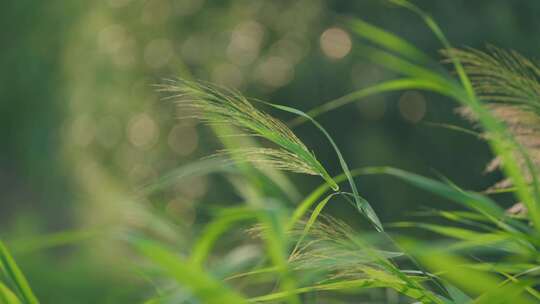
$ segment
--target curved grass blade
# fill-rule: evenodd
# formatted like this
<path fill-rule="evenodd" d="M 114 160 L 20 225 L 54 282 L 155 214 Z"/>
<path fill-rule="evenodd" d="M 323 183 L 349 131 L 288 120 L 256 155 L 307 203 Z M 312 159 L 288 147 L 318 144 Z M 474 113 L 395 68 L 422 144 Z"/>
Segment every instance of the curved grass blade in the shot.
<path fill-rule="evenodd" d="M 0 269 L 6 278 L 7 278 L 13 283 L 15 287 L 17 292 L 24 302 L 28 304 L 36 304 L 40 302 L 37 299 L 29 285 L 24 275 L 9 252 L 6 246 L 0 240 Z"/>
<path fill-rule="evenodd" d="M 512 303 L 525 303 L 523 304 L 532 303 L 538 303 L 538 298 L 534 299 L 524 294 L 528 289 L 532 289 L 531 287 L 532 283 L 524 281 L 518 281 L 511 284 L 501 284 L 495 288 L 490 291 L 483 294 L 475 300 L 475 304 Z"/>
<path fill-rule="evenodd" d="M 438 248 L 436 249 L 428 245 L 423 244 L 407 239 L 402 239 L 398 241 L 409 252 L 415 256 L 434 273 L 439 273 L 439 275 L 473 298 L 478 301 L 484 296 L 490 295 L 504 285 L 506 286 L 507 292 L 498 298 L 502 301 L 488 302 L 491 303 L 534 303 L 529 297 L 522 294 L 525 288 L 521 283 L 500 281 L 500 277 L 464 266 L 472 262 L 467 259 L 447 253 L 444 248 L 442 250 Z"/>
<path fill-rule="evenodd" d="M 424 125 L 432 127 L 445 129 L 469 135 L 477 138 L 481 138 L 482 134 L 478 132 L 476 132 L 466 128 L 451 124 L 444 123 L 430 122 L 423 122 Z"/>
<path fill-rule="evenodd" d="M 332 193 L 322 200 L 316 207 L 312 213 L 305 226 L 304 227 L 303 231 L 298 240 L 293 250 L 292 251 L 291 256 L 293 256 L 296 252 L 299 246 L 302 242 L 309 232 L 312 226 L 315 222 L 325 206 L 333 196 L 340 194 L 341 193 Z"/>
<path fill-rule="evenodd" d="M 535 283 L 530 280 L 526 280 L 520 281 L 519 277 L 526 273 L 521 273 L 514 276 L 511 275 L 506 273 L 500 273 L 507 277 L 506 283 L 507 282 L 521 283 L 524 285 L 525 289 L 528 293 L 530 295 L 536 299 L 536 300 L 540 300 L 540 292 L 534 289 Z M 536 270 L 538 270 L 538 266 L 535 266 Z"/>
<path fill-rule="evenodd" d="M 397 36 L 390 32 L 384 30 L 359 19 L 351 19 L 348 23 L 350 29 L 352 29 L 356 34 L 385 48 L 396 52 L 408 58 L 421 63 L 431 63 L 432 59 L 426 54 L 407 41 Z"/>
<path fill-rule="evenodd" d="M 211 173 L 219 171 L 232 171 L 232 164 L 226 161 L 226 159 L 221 157 L 214 157 L 210 158 L 207 158 L 192 162 L 171 171 L 161 177 L 155 182 L 142 186 L 138 192 L 140 195 L 145 196 L 149 195 L 155 192 L 168 187 L 177 182 L 181 179 L 186 178 L 205 175 Z"/>
<path fill-rule="evenodd" d="M 447 282 L 443 280 L 441 282 L 446 290 L 447 290 L 452 301 L 451 301 L 446 304 L 459 303 L 468 303 L 472 302 L 472 301 L 471 297 L 470 297 L 461 290 L 448 282 Z"/>
<path fill-rule="evenodd" d="M 460 241 L 447 246 L 448 250 L 454 251 L 468 249 L 478 249 L 481 247 L 488 247 L 497 251 L 503 251 L 523 255 L 528 254 L 532 249 L 534 254 L 535 249 L 523 244 L 521 239 L 509 233 L 498 231 L 497 232 L 483 233 L 468 229 L 441 225 L 412 222 L 400 222 L 392 225 L 392 227 L 401 228 L 420 228 L 444 236 L 455 239 Z"/>
<path fill-rule="evenodd" d="M 363 169 L 366 174 L 385 174 L 397 177 L 415 186 L 428 191 L 455 202 L 457 202 L 471 209 L 479 211 L 492 219 L 497 220 L 503 218 L 505 214 L 503 209 L 501 208 L 494 202 L 488 198 L 476 193 L 463 191 L 460 191 L 452 187 L 440 182 L 418 175 L 394 168 L 388 167 L 372 167 Z"/>
<path fill-rule="evenodd" d="M 21 304 L 20 300 L 17 297 L 13 292 L 2 283 L 0 281 L 0 303 L 5 304 Z"/>
<path fill-rule="evenodd" d="M 378 64 L 388 69 L 407 76 L 424 80 L 436 84 L 441 88 L 444 88 L 446 94 L 455 98 L 462 97 L 456 94 L 461 94 L 458 84 L 451 78 L 438 72 L 436 72 L 429 68 L 410 62 L 391 53 L 367 45 L 363 45 L 356 48 L 355 52 L 361 56 L 365 57 Z"/>
<path fill-rule="evenodd" d="M 245 208 L 237 208 L 232 210 L 228 210 L 218 215 L 217 219 L 209 223 L 206 227 L 202 235 L 198 237 L 193 249 L 190 259 L 190 263 L 201 266 L 210 252 L 213 245 L 223 233 L 227 231 L 230 227 L 232 225 L 238 222 L 252 219 L 257 216 L 255 211 Z"/>
<path fill-rule="evenodd" d="M 209 275 L 197 265 L 190 263 L 174 253 L 160 245 L 147 240 L 132 237 L 131 242 L 139 252 L 151 260 L 163 270 L 176 280 L 182 286 L 186 288 L 204 303 L 214 304 L 229 303 L 247 303 L 246 299 L 239 294 L 225 286 L 225 285 Z"/>
<path fill-rule="evenodd" d="M 277 267 L 273 266 L 274 267 L 269 267 L 256 269 L 251 271 L 240 273 L 235 274 L 228 277 L 224 280 L 232 280 L 249 276 L 262 274 L 273 273 L 280 271 Z"/>
<path fill-rule="evenodd" d="M 439 83 L 420 78 L 408 77 L 409 78 L 404 78 L 382 82 L 356 91 L 327 102 L 308 111 L 307 113 L 310 117 L 314 118 L 320 115 L 345 105 L 373 95 L 396 91 L 415 89 L 436 92 L 446 96 L 450 93 L 447 88 Z M 299 125 L 309 120 L 301 116 L 293 119 L 289 125 L 294 126 Z"/>
<path fill-rule="evenodd" d="M 265 102 L 265 104 L 284 111 L 301 116 L 307 119 L 315 125 L 324 135 L 328 140 L 332 146 L 338 157 L 341 166 L 343 171 L 346 176 L 353 193 L 354 198 L 356 206 L 361 213 L 364 214 L 377 230 L 378 231 L 384 231 L 383 227 L 377 215 L 368 202 L 359 195 L 357 188 L 347 164 L 342 155 L 339 149 L 333 139 L 325 129 L 315 120 L 305 113 L 297 109 L 281 105 L 268 103 Z M 339 188 L 336 183 L 336 187 Z"/>
<path fill-rule="evenodd" d="M 211 222 L 206 228 L 202 235 L 194 246 L 194 249 L 188 263 L 196 266 L 202 269 L 202 264 L 210 252 L 211 248 L 220 235 L 227 231 L 232 225 L 241 221 L 246 221 L 256 219 L 262 224 L 261 236 L 266 244 L 269 256 L 274 265 L 269 272 L 274 272 L 280 275 L 282 289 L 286 291 L 291 290 L 296 288 L 295 283 L 290 276 L 286 263 L 286 238 L 280 221 L 276 216 L 272 210 L 256 210 L 240 207 L 242 208 L 228 209 L 218 215 L 217 219 Z M 291 295 L 287 300 L 291 303 L 299 303 L 295 296 Z M 227 280 L 237 277 L 241 277 L 245 274 L 241 274 L 227 278 Z"/>
<path fill-rule="evenodd" d="M 91 239 L 101 234 L 102 231 L 91 229 L 84 229 L 86 230 L 72 231 L 65 231 L 36 236 L 14 241 L 11 243 L 11 247 L 15 253 L 20 254 L 57 247 L 64 246 L 81 242 Z"/>
<path fill-rule="evenodd" d="M 540 233 L 540 188 L 538 178 L 538 173 L 532 162 L 527 154 L 523 149 L 508 132 L 502 124 L 493 117 L 477 98 L 472 84 L 459 58 L 455 56 L 450 56 L 450 59 L 454 66 L 463 87 L 466 93 L 465 99 L 459 100 L 464 104 L 470 107 L 477 117 L 482 125 L 491 135 L 488 140 L 492 148 L 502 161 L 503 169 L 516 187 L 516 193 L 519 199 L 526 205 L 529 210 L 529 214 L 537 232 Z M 439 40 L 445 49 L 450 50 L 452 47 L 445 35 L 433 18 L 418 7 L 406 0 L 389 0 L 393 3 L 406 8 L 420 16 Z M 525 159 L 527 168 L 532 178 L 532 194 L 528 183 L 520 167 L 514 160 L 515 156 L 515 152 Z"/>
<path fill-rule="evenodd" d="M 350 171 L 350 176 L 354 177 L 362 175 L 369 175 L 376 174 L 391 175 L 407 182 L 414 186 L 435 194 L 442 197 L 461 204 L 470 209 L 478 211 L 488 219 L 507 231 L 512 232 L 517 231 L 507 224 L 503 222 L 503 219 L 508 222 L 516 225 L 521 229 L 525 228 L 518 222 L 505 218 L 505 211 L 489 198 L 477 193 L 465 191 L 432 179 L 391 167 L 364 167 L 354 169 Z M 317 188 L 303 200 L 295 210 L 288 225 L 289 229 L 298 221 L 321 196 L 330 189 L 324 184 Z M 339 183 L 349 178 L 345 173 L 334 177 L 334 180 Z"/>
<path fill-rule="evenodd" d="M 319 198 L 331 189 L 326 183 L 319 186 L 306 197 L 295 209 L 289 221 L 287 226 L 287 230 L 291 230 L 298 221 L 302 218 L 312 205 L 316 203 Z M 337 184 L 347 180 L 347 177 L 344 173 L 334 177 L 333 178 Z M 351 176 L 355 177 L 354 170 L 351 172 Z"/>
<path fill-rule="evenodd" d="M 384 275 L 386 276 L 379 279 L 373 278 L 365 279 L 347 280 L 336 282 L 321 284 L 298 288 L 289 292 L 277 292 L 258 297 L 250 298 L 249 302 L 254 303 L 274 301 L 274 302 L 285 298 L 291 294 L 302 294 L 315 291 L 345 291 L 360 290 L 368 288 L 391 288 L 409 297 L 416 299 L 422 299 L 426 300 L 423 292 L 415 289 L 411 289 L 393 278 L 391 280 L 387 278 L 387 274 Z M 441 300 L 435 303 L 443 303 Z"/>
<path fill-rule="evenodd" d="M 297 284 L 291 274 L 287 264 L 287 255 L 288 245 L 287 238 L 283 223 L 283 220 L 277 210 L 267 209 L 259 214 L 259 220 L 263 226 L 261 233 L 261 235 L 267 246 L 267 253 L 280 275 L 280 287 L 287 295 L 287 302 L 294 304 L 301 304 L 300 300 L 296 294 L 289 292 L 297 288 Z"/>

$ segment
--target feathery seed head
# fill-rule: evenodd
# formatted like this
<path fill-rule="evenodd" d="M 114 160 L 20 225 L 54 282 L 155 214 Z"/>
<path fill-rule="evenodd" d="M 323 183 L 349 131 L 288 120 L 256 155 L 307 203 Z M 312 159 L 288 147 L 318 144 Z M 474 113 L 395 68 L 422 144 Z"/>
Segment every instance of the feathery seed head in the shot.
<path fill-rule="evenodd" d="M 466 71 L 470 76 L 473 86 L 479 97 L 489 103 L 487 107 L 494 116 L 505 124 L 517 143 L 521 145 L 527 153 L 536 169 L 540 167 L 540 68 L 532 61 L 514 51 L 506 51 L 489 45 L 487 52 L 469 48 L 444 50 L 443 54 L 448 58 L 457 58 L 463 63 Z M 508 178 L 492 186 L 488 191 L 512 187 L 512 184 Z M 476 118 L 468 108 L 460 108 L 459 113 L 472 121 L 477 121 L 477 116 Z M 527 165 L 525 159 L 517 154 L 516 159 L 527 174 L 526 179 L 532 180 L 529 170 L 525 170 Z M 485 171 L 490 172 L 500 167 L 502 162 L 496 157 L 487 167 Z M 484 134 L 484 137 L 489 137 L 489 134 Z"/>
<path fill-rule="evenodd" d="M 170 99 L 174 99 L 178 105 L 193 112 L 193 117 L 197 118 L 210 125 L 232 125 L 252 136 L 262 137 L 278 145 L 281 149 L 265 148 L 243 148 L 223 151 L 220 153 L 234 154 L 238 160 L 251 162 L 256 165 L 264 165 L 271 166 L 277 169 L 313 175 L 320 175 L 335 191 L 340 188 L 320 163 L 299 138 L 281 121 L 255 108 L 250 101 L 238 92 L 208 84 L 181 80 L 172 81 L 168 84 L 160 86 L 160 91 L 171 93 Z"/>

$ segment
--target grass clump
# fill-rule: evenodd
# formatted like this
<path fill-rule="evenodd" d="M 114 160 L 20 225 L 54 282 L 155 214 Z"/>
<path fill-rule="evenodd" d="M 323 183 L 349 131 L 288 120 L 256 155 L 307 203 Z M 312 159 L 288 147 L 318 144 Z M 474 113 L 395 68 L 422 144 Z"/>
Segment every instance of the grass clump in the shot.
<path fill-rule="evenodd" d="M 454 79 L 426 55 L 404 39 L 362 21 L 348 23 L 359 38 L 369 42 L 362 47 L 361 55 L 398 73 L 400 78 L 377 84 L 324 104 L 306 113 L 294 108 L 247 99 L 237 92 L 205 83 L 180 80 L 170 81 L 159 88 L 193 117 L 215 127 L 233 127 L 235 134 L 265 139 L 277 147 L 261 147 L 224 143 L 227 149 L 217 152 L 214 160 L 229 156 L 233 162 L 320 176 L 325 182 L 292 208 L 282 203 L 272 187 L 253 187 L 253 175 L 239 174 L 228 178 L 246 206 L 230 206 L 214 213 L 192 242 L 176 248 L 142 237 L 129 238 L 135 250 L 155 266 L 147 272 L 153 283 L 165 287 L 149 303 L 309 303 L 322 302 L 351 303 L 366 301 L 451 304 L 472 303 L 538 303 L 540 299 L 540 213 L 537 207 L 540 203 L 536 179 L 540 99 L 539 68 L 520 54 L 493 49 L 491 54 L 471 49 L 453 49 L 434 19 L 407 0 L 390 0 L 391 3 L 404 7 L 419 15 L 445 48 L 443 53 L 459 76 Z M 390 167 L 349 168 L 333 139 L 313 117 L 372 95 L 404 89 L 423 89 L 455 99 L 478 123 L 497 158 L 492 169 L 501 167 L 507 178 L 508 190 L 530 210 L 522 219 L 514 218 L 495 200 L 483 193 L 465 190 L 447 180 L 441 181 Z M 402 222 L 386 226 L 393 228 L 392 233 L 386 232 L 372 208 L 358 193 L 354 178 L 363 175 L 384 175 L 394 177 L 420 190 L 428 192 L 465 210 L 439 210 L 428 212 L 434 222 Z M 286 124 L 253 106 L 254 102 L 297 115 L 294 125 L 311 121 L 331 144 L 337 154 L 343 173 L 333 178 L 316 157 Z M 0 271 L 11 285 L 0 283 L 0 294 L 7 303 L 18 303 L 19 299 L 35 304 L 32 293 L 4 247 L 0 244 Z M 322 214 L 325 207 L 334 197 L 346 200 L 370 220 L 376 231 L 353 229 L 342 221 Z M 229 243 L 225 250 L 245 249 L 245 231 L 253 231 L 256 237 L 247 245 L 261 249 L 253 262 L 240 263 L 215 249 L 225 234 L 232 231 L 242 235 Z M 433 238 L 410 237 L 406 229 L 422 230 Z M 344 192 L 337 184 L 348 182 L 352 193 Z M 379 293 L 380 289 L 393 292 L 393 297 Z M 250 204 L 254 199 L 264 204 Z M 181 172 L 170 178 L 182 176 Z"/>
<path fill-rule="evenodd" d="M 292 212 L 287 208 L 276 207 L 270 220 L 264 221 L 257 214 L 259 237 L 267 240 L 267 256 L 250 269 L 229 274 L 227 284 L 266 287 L 268 292 L 252 294 L 249 287 L 244 292 L 248 302 L 298 302 L 323 292 L 337 296 L 352 293 L 362 299 L 362 291 L 385 288 L 398 293 L 397 303 L 415 301 L 426 303 L 533 303 L 540 300 L 538 273 L 540 216 L 537 209 L 540 199 L 536 192 L 536 169 L 535 156 L 539 86 L 537 80 L 539 69 L 523 56 L 498 50 L 490 55 L 479 51 L 454 49 L 432 17 L 408 1 L 392 0 L 393 4 L 406 8 L 420 16 L 444 47 L 443 53 L 457 73 L 458 82 L 425 54 L 403 39 L 363 21 L 348 20 L 352 31 L 370 43 L 362 45 L 360 53 L 369 59 L 400 74 L 400 78 L 376 84 L 319 106 L 307 112 L 285 106 L 263 103 L 274 108 L 298 115 L 294 125 L 310 121 L 323 133 L 335 149 L 343 169 L 343 175 L 331 177 L 315 157 L 284 123 L 257 109 L 238 93 L 208 85 L 179 80 L 163 87 L 181 105 L 194 110 L 196 117 L 211 125 L 230 124 L 251 136 L 262 137 L 276 144 L 279 148 L 240 147 L 219 152 L 235 156 L 234 160 L 268 166 L 276 169 L 321 176 L 326 182 L 307 196 Z M 452 98 L 468 110 L 478 123 L 513 188 L 509 190 L 530 209 L 524 220 L 517 220 L 506 212 L 496 201 L 484 194 L 462 189 L 449 181 L 439 181 L 394 168 L 380 167 L 349 169 L 332 138 L 313 118 L 371 95 L 405 89 L 418 89 L 430 91 Z M 437 211 L 430 214 L 434 217 L 440 216 L 445 223 L 403 222 L 389 226 L 398 231 L 391 234 L 385 232 L 372 209 L 358 194 L 353 178 L 358 175 L 390 175 L 414 187 L 455 203 L 468 211 Z M 327 203 L 336 197 L 348 200 L 371 219 L 377 232 L 358 232 L 341 221 L 324 215 L 323 210 Z M 211 246 L 219 238 L 213 233 L 196 252 L 198 264 L 209 255 Z M 406 229 L 423 230 L 438 237 L 430 240 L 407 237 Z M 336 192 L 324 196 L 329 189 L 338 190 L 338 183 L 349 181 L 353 193 Z M 220 235 L 227 229 L 222 219 L 216 218 L 208 227 L 220 227 Z M 282 259 L 271 259 L 272 255 L 284 254 L 288 257 L 285 266 Z M 279 253 L 272 249 L 272 242 L 281 246 Z M 313 207 L 311 214 L 305 220 L 305 215 Z M 284 222 L 286 229 L 279 228 Z"/>

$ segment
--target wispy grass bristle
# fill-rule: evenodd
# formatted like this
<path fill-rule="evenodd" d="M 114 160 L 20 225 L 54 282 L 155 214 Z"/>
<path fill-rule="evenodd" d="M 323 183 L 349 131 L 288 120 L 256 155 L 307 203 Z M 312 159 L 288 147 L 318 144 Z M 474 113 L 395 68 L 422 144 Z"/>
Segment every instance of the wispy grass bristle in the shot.
<path fill-rule="evenodd" d="M 319 175 L 319 173 L 313 170 L 313 168 L 309 166 L 297 155 L 283 149 L 263 148 L 258 148 L 254 147 L 252 148 L 240 148 L 232 150 L 225 150 L 219 151 L 212 157 L 218 157 L 222 155 L 233 155 L 236 162 L 243 162 L 241 161 L 249 162 L 256 166 L 266 167 L 266 166 L 281 170 L 310 175 Z"/>
<path fill-rule="evenodd" d="M 205 83 L 188 81 L 179 79 L 160 86 L 160 91 L 172 94 L 169 98 L 173 99 L 182 108 L 193 113 L 193 116 L 210 125 L 226 125 L 233 126 L 249 135 L 263 138 L 278 145 L 281 149 L 267 148 L 243 148 L 224 151 L 229 154 L 236 155 L 235 159 L 243 159 L 258 165 L 270 165 L 277 169 L 320 176 L 331 185 L 334 190 L 340 189 L 326 170 L 300 139 L 281 121 L 255 108 L 249 100 L 236 91 Z"/>
<path fill-rule="evenodd" d="M 444 56 L 458 58 L 464 65 L 465 71 L 469 74 L 473 86 L 479 97 L 488 102 L 486 106 L 494 117 L 505 123 L 506 127 L 518 144 L 524 148 L 530 158 L 531 164 L 540 169 L 540 68 L 532 61 L 515 51 L 506 51 L 493 46 L 488 46 L 488 51 L 486 52 L 470 48 L 464 49 L 451 49 L 443 51 Z M 527 180 L 531 183 L 532 179 L 531 173 L 527 169 L 526 159 L 517 154 L 515 158 L 522 169 Z M 513 186 L 511 180 L 507 178 L 497 183 L 488 189 L 488 192 L 509 188 Z M 486 172 L 491 172 L 502 167 L 501 157 L 497 157 L 487 165 Z M 473 121 L 478 120 L 468 108 L 459 109 L 459 113 Z M 483 137 L 488 137 L 490 133 L 486 133 Z"/>
<path fill-rule="evenodd" d="M 395 252 L 389 252 L 375 249 L 366 243 L 360 242 L 354 231 L 348 225 L 341 221 L 329 216 L 322 215 L 312 226 L 306 236 L 304 233 L 304 227 L 306 223 L 301 222 L 290 232 L 294 236 L 302 238 L 302 242 L 296 251 L 291 254 L 289 260 L 293 268 L 300 269 L 316 269 L 320 271 L 326 271 L 334 275 L 345 274 L 351 275 L 356 273 L 356 276 L 361 277 L 364 267 L 368 266 L 381 269 L 385 268 L 379 264 L 381 259 L 401 256 L 403 253 Z"/>
<path fill-rule="evenodd" d="M 463 63 L 465 70 L 470 77 L 472 83 L 475 90 L 479 97 L 487 101 L 526 106 L 532 111 L 540 112 L 540 83 L 537 81 L 540 76 L 540 69 L 533 61 L 528 59 L 516 51 L 508 51 L 492 46 L 488 46 L 488 52 L 484 52 L 479 50 L 470 48 L 464 49 L 455 49 L 443 50 L 442 53 L 448 58 L 457 58 Z"/>

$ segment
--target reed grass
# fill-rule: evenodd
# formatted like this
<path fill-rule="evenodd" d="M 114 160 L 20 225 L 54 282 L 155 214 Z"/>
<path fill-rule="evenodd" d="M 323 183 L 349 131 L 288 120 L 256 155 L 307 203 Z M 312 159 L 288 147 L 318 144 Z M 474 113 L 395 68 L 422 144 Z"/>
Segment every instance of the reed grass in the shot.
<path fill-rule="evenodd" d="M 520 54 L 491 48 L 491 53 L 470 49 L 454 49 L 432 17 L 408 0 L 389 0 L 394 4 L 418 15 L 441 43 L 446 60 L 457 75 L 457 80 L 422 51 L 404 39 L 365 21 L 350 19 L 345 22 L 364 44 L 356 53 L 398 73 L 399 78 L 380 83 L 328 102 L 306 112 L 290 107 L 246 98 L 240 93 L 210 84 L 179 79 L 169 81 L 158 88 L 190 115 L 212 126 L 225 147 L 213 156 L 173 172 L 158 183 L 144 188 L 141 195 L 155 192 L 187 176 L 220 172 L 225 176 L 245 204 L 228 207 L 212 214 L 212 218 L 186 249 L 130 232 L 127 241 L 139 256 L 154 266 L 146 272 L 168 288 L 149 299 L 146 303 L 314 303 L 320 294 L 335 297 L 335 303 L 357 303 L 380 289 L 391 290 L 398 294 L 398 303 L 539 303 L 540 278 L 540 198 L 537 179 L 538 154 L 537 135 L 540 94 L 540 68 Z M 439 180 L 391 167 L 367 167 L 350 169 L 334 139 L 315 119 L 319 115 L 375 94 L 410 89 L 426 90 L 452 98 L 474 119 L 483 134 L 480 139 L 489 142 L 496 160 L 489 170 L 501 169 L 507 178 L 505 190 L 514 194 L 514 200 L 522 202 L 529 212 L 521 218 L 516 219 L 487 194 L 466 190 L 447 180 Z M 382 224 L 371 205 L 359 194 L 355 177 L 383 175 L 395 178 L 415 188 L 456 204 L 456 210 L 432 210 L 419 214 L 420 220 Z M 342 171 L 333 177 L 288 126 L 254 105 L 297 115 L 292 125 L 311 122 L 336 152 Z M 0 242 L 0 302 L 5 303 L 38 303 L 28 283 L 5 246 Z M 265 183 L 275 183 L 263 168 L 320 176 L 324 182 L 292 207 L 280 201 L 279 191 L 285 191 L 286 182 L 267 187 Z M 237 232 L 247 239 L 247 231 L 263 252 L 249 265 L 239 266 L 214 250 L 226 233 Z M 324 214 L 324 209 L 330 202 L 349 202 L 374 228 L 354 229 L 342 221 Z M 270 147 L 257 144 L 243 145 L 224 134 L 223 129 L 265 141 Z M 406 233 L 410 229 L 421 230 L 437 238 L 412 238 Z M 423 221 L 425 215 L 435 218 L 435 222 Z M 379 300 L 384 303 L 386 298 L 379 295 Z M 241 246 L 233 242 L 229 247 Z"/>
<path fill-rule="evenodd" d="M 221 277 L 223 286 L 220 290 L 229 292 L 236 286 L 244 286 L 243 292 L 233 294 L 242 298 L 239 302 L 303 302 L 314 294 L 356 294 L 375 289 L 392 289 L 400 295 L 399 302 L 446 303 L 533 303 L 539 300 L 537 273 L 540 269 L 539 241 L 540 217 L 537 206 L 540 202 L 536 190 L 536 174 L 534 129 L 536 125 L 538 68 L 523 56 L 498 50 L 492 55 L 471 49 L 463 50 L 454 49 L 432 17 L 408 1 L 390 0 L 393 4 L 407 9 L 418 15 L 441 43 L 444 55 L 457 75 L 455 79 L 431 58 L 406 40 L 365 21 L 350 19 L 345 24 L 365 43 L 355 52 L 399 74 L 400 78 L 382 82 L 328 102 L 306 112 L 291 107 L 248 99 L 238 93 L 211 85 L 181 80 L 171 82 L 162 87 L 180 106 L 190 108 L 195 117 L 211 125 L 231 125 L 245 134 L 273 142 L 278 148 L 237 146 L 226 141 L 226 149 L 217 153 L 219 157 L 231 156 L 231 164 L 238 166 L 248 163 L 258 166 L 305 174 L 321 176 L 325 182 L 297 204 L 293 210 L 279 205 L 257 204 L 216 215 L 201 235 L 188 262 L 181 258 L 174 261 L 195 265 L 203 272 L 212 273 L 205 265 L 221 235 L 249 222 L 257 228 L 248 228 L 256 239 L 263 240 L 268 252 L 256 265 L 244 271 L 237 271 Z M 483 133 L 469 132 L 490 144 L 497 159 L 495 168 L 503 169 L 512 187 L 507 189 L 530 209 L 524 220 L 512 217 L 496 201 L 482 193 L 464 190 L 447 180 L 440 181 L 391 167 L 373 167 L 350 169 L 332 137 L 314 118 L 327 112 L 376 94 L 409 89 L 425 90 L 447 96 L 469 111 Z M 398 179 L 418 189 L 455 203 L 466 211 L 435 210 L 428 213 L 430 217 L 440 217 L 448 223 L 406 222 L 383 225 L 367 201 L 360 196 L 354 178 L 361 175 L 387 175 Z M 344 171 L 333 178 L 315 156 L 285 124 L 256 108 L 255 104 L 297 115 L 290 126 L 311 122 L 333 147 Z M 324 215 L 324 209 L 330 201 L 350 201 L 373 225 L 374 231 L 357 231 L 341 221 Z M 237 182 L 232 182 L 246 200 L 266 200 L 270 193 L 253 188 L 249 192 Z M 438 241 L 426 241 L 405 236 L 408 229 L 421 229 L 438 236 Z M 195 297 L 203 300 L 206 295 L 196 295 L 204 286 L 192 286 L 193 282 L 180 281 L 181 285 L 195 291 Z M 254 294 L 247 286 L 274 286 L 267 292 Z M 338 186 L 345 181 L 350 185 L 351 193 Z M 384 231 L 383 226 L 396 231 L 390 234 Z"/>

